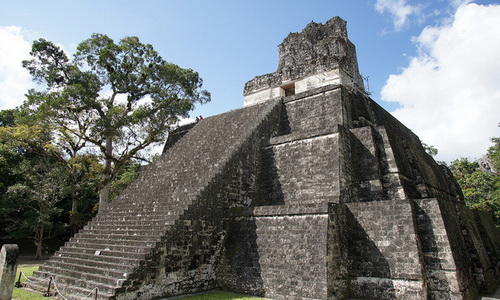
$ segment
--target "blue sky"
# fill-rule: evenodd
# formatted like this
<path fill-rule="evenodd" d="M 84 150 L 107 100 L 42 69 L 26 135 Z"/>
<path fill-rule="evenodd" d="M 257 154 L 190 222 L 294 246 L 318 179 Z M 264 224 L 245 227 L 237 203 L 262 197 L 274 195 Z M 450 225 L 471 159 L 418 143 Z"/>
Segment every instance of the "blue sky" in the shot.
<path fill-rule="evenodd" d="M 462 96 L 470 92 L 470 100 L 479 98 L 474 92 L 461 90 L 458 96 L 450 95 L 452 104 L 441 101 L 446 93 L 436 100 L 421 91 L 431 92 L 443 78 L 450 78 L 445 64 L 441 65 L 444 56 L 436 52 L 440 40 L 452 39 L 439 51 L 452 52 L 461 36 L 452 32 L 459 27 L 457 13 L 463 11 L 464 27 L 478 16 L 483 21 L 472 35 L 482 39 L 470 42 L 481 43 L 500 53 L 500 30 L 498 9 L 500 1 L 433 0 L 429 1 L 395 0 L 315 0 L 303 1 L 261 0 L 245 1 L 221 0 L 205 1 L 201 0 L 127 1 L 122 0 L 94 1 L 32 1 L 0 1 L 0 109 L 14 107 L 22 102 L 24 91 L 30 87 L 29 76 L 19 67 L 33 38 L 43 37 L 61 45 L 67 52 L 72 53 L 78 44 L 95 32 L 106 34 L 117 41 L 124 36 L 138 36 L 142 42 L 149 43 L 168 61 L 199 72 L 204 81 L 204 87 L 212 93 L 212 102 L 196 109 L 191 115 L 211 116 L 244 106 L 242 92 L 244 84 L 255 76 L 273 72 L 277 69 L 278 54 L 277 47 L 289 32 L 301 31 L 310 21 L 323 23 L 337 15 L 347 21 L 349 38 L 356 46 L 361 74 L 368 78 L 373 99 L 395 115 L 426 142 L 436 146 L 441 152 L 437 159 L 448 161 L 463 156 L 477 158 L 486 151 L 491 136 L 500 136 L 497 124 L 500 120 L 500 76 L 481 92 L 490 98 L 487 103 L 476 103 L 484 114 L 475 118 L 489 120 L 465 122 L 471 110 L 455 110 L 454 105 L 468 100 Z M 485 78 L 496 77 L 500 64 L 494 62 L 483 66 Z M 465 86 L 462 79 L 449 83 L 448 91 Z M 439 120 L 442 113 L 453 113 L 452 117 L 444 119 L 444 124 Z M 477 73 L 476 69 L 454 70 L 452 74 L 463 72 Z M 461 65 L 467 57 L 458 58 L 450 65 Z M 481 56 L 479 47 L 471 56 Z M 466 140 L 463 136 L 475 136 L 474 140 Z M 494 60 L 496 54 L 492 53 L 487 59 Z M 416 99 L 408 96 L 416 94 L 422 98 Z M 434 60 L 434 67 L 428 64 Z"/>

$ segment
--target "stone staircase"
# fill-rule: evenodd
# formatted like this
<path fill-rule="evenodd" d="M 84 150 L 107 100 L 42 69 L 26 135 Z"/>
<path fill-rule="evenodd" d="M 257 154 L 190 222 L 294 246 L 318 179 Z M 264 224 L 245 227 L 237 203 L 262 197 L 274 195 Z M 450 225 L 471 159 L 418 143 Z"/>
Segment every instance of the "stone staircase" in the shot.
<path fill-rule="evenodd" d="M 203 193 L 223 177 L 229 177 L 227 173 L 228 166 L 242 147 L 247 147 L 250 139 L 263 127 L 266 119 L 281 107 L 280 101 L 276 100 L 219 115 L 215 118 L 206 118 L 197 124 L 156 162 L 148 166 L 141 174 L 116 200 L 111 203 L 106 211 L 101 212 L 67 243 L 29 279 L 36 284 L 47 287 L 49 278 L 53 279 L 60 294 L 66 299 L 94 299 L 97 292 L 100 299 L 137 299 L 141 296 L 128 291 L 139 291 L 144 277 L 148 278 L 159 269 L 159 259 L 157 253 L 169 248 L 169 243 L 182 243 L 176 239 L 178 227 L 189 218 L 192 210 L 203 208 L 203 204 L 199 204 Z M 199 248 L 196 252 L 202 256 L 214 256 L 213 247 Z M 218 243 L 216 239 L 210 243 Z"/>

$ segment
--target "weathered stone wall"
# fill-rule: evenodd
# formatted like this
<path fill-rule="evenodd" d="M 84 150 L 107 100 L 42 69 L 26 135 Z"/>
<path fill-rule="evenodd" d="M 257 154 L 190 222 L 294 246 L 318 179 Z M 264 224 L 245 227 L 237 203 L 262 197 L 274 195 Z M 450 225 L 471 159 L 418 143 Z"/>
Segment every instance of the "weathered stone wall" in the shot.
<path fill-rule="evenodd" d="M 384 185 L 382 174 L 383 172 L 379 159 L 380 155 L 377 146 L 377 142 L 375 138 L 374 128 L 369 126 L 353 129 L 349 133 L 350 152 L 352 159 L 351 167 L 353 175 L 349 189 L 351 192 L 351 199 L 347 202 L 353 202 L 376 201 L 385 199 L 389 199 L 389 193 Z"/>
<path fill-rule="evenodd" d="M 334 183 L 339 182 L 338 151 L 339 144 L 337 133 L 332 133 L 327 135 L 269 146 L 265 148 L 264 158 L 270 167 L 265 169 L 259 178 L 261 185 L 260 197 L 256 203 L 273 205 L 278 204 L 296 206 L 305 206 L 338 201 L 340 190 L 339 185 Z"/>
<path fill-rule="evenodd" d="M 329 219 L 328 228 L 327 254 L 326 258 L 327 270 L 327 295 L 328 299 L 346 299 L 349 295 L 349 249 L 348 234 L 349 230 L 348 223 L 348 214 L 347 206 L 343 204 L 331 203 L 328 208 L 328 215 Z"/>
<path fill-rule="evenodd" d="M 429 295 L 434 299 L 440 299 L 461 298 L 461 291 L 467 286 L 474 283 L 473 281 L 465 282 L 460 282 L 471 277 L 470 271 L 467 263 L 456 262 L 455 257 L 459 257 L 465 255 L 463 247 L 455 250 L 453 246 L 457 244 L 456 239 L 450 240 L 445 224 L 448 223 L 448 229 L 454 231 L 455 235 L 461 228 L 455 227 L 457 222 L 447 222 L 443 217 L 443 213 L 437 199 L 415 200 L 415 209 L 417 220 L 417 228 L 421 244 L 422 254 L 425 265 L 424 269 L 427 279 L 427 286 Z M 466 272 L 465 276 L 460 274 L 460 272 Z"/>
<path fill-rule="evenodd" d="M 463 203 L 463 197 L 455 181 L 446 174 L 435 162 L 431 156 L 426 153 L 418 137 L 410 130 L 372 100 L 365 96 L 359 93 L 350 93 L 346 95 L 349 99 L 351 114 L 351 123 L 353 127 L 358 127 L 373 124 L 380 128 L 379 133 L 385 142 L 376 143 L 384 146 L 384 150 L 379 152 L 388 152 L 389 163 L 394 164 L 392 168 L 393 171 L 396 167 L 406 196 L 410 198 L 444 197 L 452 201 L 458 201 Z"/>
<path fill-rule="evenodd" d="M 243 217 L 235 217 L 231 219 L 227 238 L 218 269 L 218 286 L 223 289 L 263 296 L 275 299 L 287 299 L 294 298 L 299 299 L 314 298 L 321 299 L 326 298 L 327 285 L 326 287 L 327 275 L 325 260 L 326 251 L 328 215 L 324 214 L 278 215 L 273 214 Z"/>
<path fill-rule="evenodd" d="M 454 209 L 455 212 L 460 225 L 460 231 L 456 232 L 449 231 L 447 235 L 451 236 L 461 234 L 461 246 L 465 248 L 466 256 L 462 258 L 458 257 L 455 259 L 459 260 L 466 261 L 466 257 L 470 260 L 469 268 L 473 268 L 471 272 L 475 281 L 478 285 L 480 290 L 487 291 L 493 291 L 497 286 L 497 282 L 500 274 L 496 269 L 497 260 L 495 260 L 495 255 L 490 256 L 492 253 L 487 250 L 487 246 L 482 242 L 480 225 L 476 221 L 475 216 L 473 211 L 462 204 L 453 204 L 443 203 L 442 206 L 452 206 L 447 209 Z"/>
<path fill-rule="evenodd" d="M 466 242 L 460 238 L 438 251 L 428 244 L 429 239 L 435 239 L 433 223 L 412 200 L 438 195 L 451 204 L 461 198 L 449 179 L 425 152 L 418 138 L 409 130 L 365 96 L 350 92 L 341 86 L 330 85 L 285 98 L 278 131 L 262 149 L 261 160 L 262 168 L 257 177 L 257 193 L 252 202 L 253 210 L 236 210 L 231 219 L 232 232 L 228 232 L 228 242 L 223 250 L 222 276 L 218 276 L 219 285 L 232 290 L 281 299 L 288 297 L 319 298 L 333 297 L 426 298 L 427 293 L 438 298 L 463 295 L 467 298 L 478 292 L 472 277 L 470 260 L 455 268 L 453 258 L 442 256 L 466 250 Z M 449 239 L 447 231 L 438 227 L 453 227 L 456 221 L 436 216 L 438 239 Z M 308 284 L 310 278 L 304 275 L 315 271 L 327 272 L 328 281 L 318 283 L 313 290 Z M 321 259 L 313 258 L 316 254 L 309 243 L 289 244 L 294 240 L 315 240 L 326 253 Z M 301 255 L 306 264 L 301 264 L 301 272 L 289 265 L 290 249 Z M 435 256 L 448 260 L 448 265 L 435 265 Z M 454 228 L 454 232 L 462 232 L 463 228 Z M 247 254 L 251 259 L 242 259 Z"/>
<path fill-rule="evenodd" d="M 478 227 L 479 233 L 481 237 L 482 242 L 487 252 L 488 257 L 490 258 L 491 262 L 500 262 L 500 233 L 498 229 L 495 225 L 489 212 L 485 212 L 477 210 L 474 211 L 475 217 L 475 221 Z M 500 274 L 500 265 L 497 264 L 494 268 L 495 268 L 497 274 Z"/>
<path fill-rule="evenodd" d="M 387 299 L 403 298 L 410 299 L 425 299 L 425 290 L 423 283 L 422 265 L 420 259 L 418 241 L 414 226 L 412 207 L 410 201 L 374 201 L 361 203 L 347 203 L 347 233 L 349 265 L 348 272 L 350 287 L 349 293 L 351 297 L 361 297 Z"/>
<path fill-rule="evenodd" d="M 234 210 L 229 222 L 228 236 L 223 250 L 217 279 L 221 288 L 261 295 L 275 299 L 306 298 L 325 299 L 328 293 L 328 273 L 326 260 L 328 245 L 329 225 L 328 203 L 338 203 L 340 198 L 340 171 L 341 159 L 339 146 L 346 144 L 340 141 L 346 133 L 339 133 L 339 127 L 331 124 L 337 124 L 339 115 L 336 111 L 342 106 L 341 97 L 334 98 L 340 91 L 325 88 L 325 94 L 316 95 L 305 93 L 300 96 L 287 98 L 278 131 L 262 149 L 261 168 L 257 178 L 256 195 L 252 203 L 253 208 L 249 211 Z"/>
<path fill-rule="evenodd" d="M 321 134 L 330 130 L 334 130 L 339 125 L 345 125 L 346 121 L 346 116 L 345 105 L 342 100 L 342 90 L 339 85 L 331 85 L 296 95 L 285 98 L 286 110 L 286 114 L 290 131 L 282 134 L 305 135 L 310 135 Z"/>

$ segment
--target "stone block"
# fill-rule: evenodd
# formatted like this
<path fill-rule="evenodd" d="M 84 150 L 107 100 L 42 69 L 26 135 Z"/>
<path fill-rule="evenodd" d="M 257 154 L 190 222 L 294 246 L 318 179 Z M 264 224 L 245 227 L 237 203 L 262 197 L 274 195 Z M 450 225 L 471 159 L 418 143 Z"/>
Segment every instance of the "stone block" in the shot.
<path fill-rule="evenodd" d="M 11 300 L 14 287 L 14 283 L 16 279 L 17 265 L 17 261 L 19 254 L 19 247 L 15 244 L 6 244 L 2 246 L 0 253 L 0 300 Z"/>

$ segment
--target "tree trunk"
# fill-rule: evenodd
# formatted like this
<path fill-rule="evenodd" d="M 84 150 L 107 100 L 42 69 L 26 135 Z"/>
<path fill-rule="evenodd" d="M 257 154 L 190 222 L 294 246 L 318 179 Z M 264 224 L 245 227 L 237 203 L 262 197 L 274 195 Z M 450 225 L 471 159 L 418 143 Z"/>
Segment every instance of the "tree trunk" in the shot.
<path fill-rule="evenodd" d="M 75 236 L 74 235 L 80 228 L 80 219 L 78 209 L 78 198 L 74 189 L 72 193 L 71 211 L 69 212 L 70 216 L 70 220 L 69 218 L 70 224 L 71 236 Z M 73 175 L 73 182 L 76 186 L 76 180 L 77 180 Z"/>
<path fill-rule="evenodd" d="M 105 166 L 102 177 L 101 184 L 101 188 L 99 192 L 99 210 L 100 212 L 106 209 L 109 203 L 110 194 L 112 177 L 112 147 L 113 149 L 112 137 L 107 137 L 106 142 Z"/>
<path fill-rule="evenodd" d="M 43 245 L 44 233 L 44 229 L 42 228 L 39 228 L 35 229 L 35 238 L 34 243 L 36 247 L 36 254 L 35 252 L 36 259 L 41 259 L 42 255 Z"/>
<path fill-rule="evenodd" d="M 109 203 L 111 184 L 111 180 L 109 180 L 110 176 L 106 174 L 103 174 L 102 181 L 103 181 L 103 185 L 100 190 L 99 193 L 99 212 L 100 212 L 106 209 Z"/>

